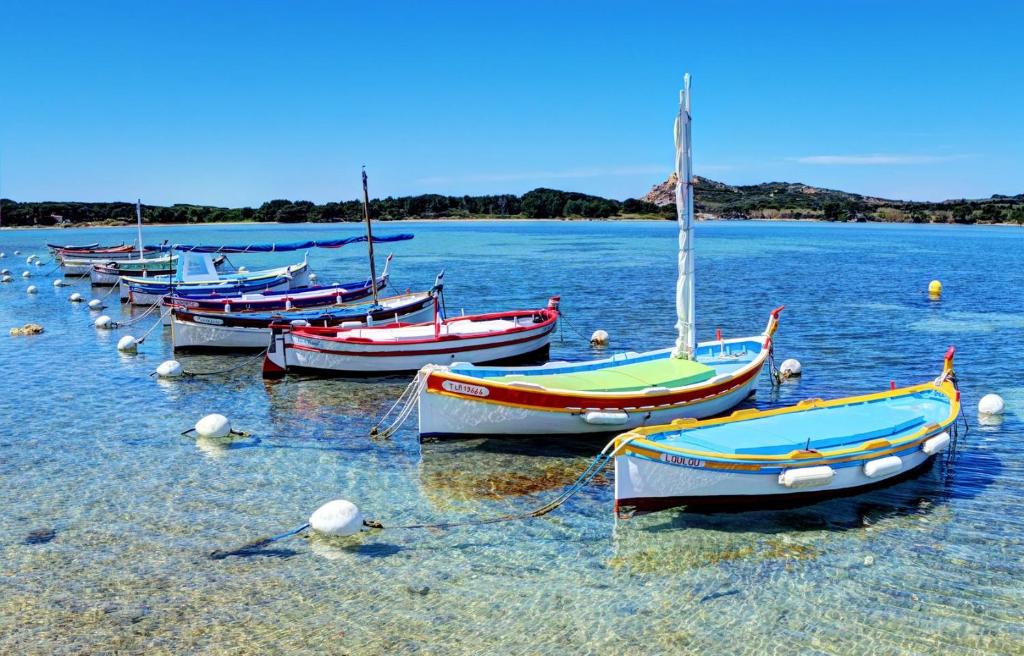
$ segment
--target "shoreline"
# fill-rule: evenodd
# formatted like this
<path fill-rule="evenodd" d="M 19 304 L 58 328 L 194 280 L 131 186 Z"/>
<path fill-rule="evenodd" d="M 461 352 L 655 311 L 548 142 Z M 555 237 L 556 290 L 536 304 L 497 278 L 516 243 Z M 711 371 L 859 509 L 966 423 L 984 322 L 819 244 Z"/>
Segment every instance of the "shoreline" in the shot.
<path fill-rule="evenodd" d="M 466 217 L 410 218 L 384 220 L 374 219 L 374 225 L 417 223 L 479 223 L 512 222 L 577 223 L 584 222 L 637 223 L 646 222 L 655 223 L 674 222 L 676 219 L 641 216 L 609 218 L 588 218 L 576 217 L 546 218 L 508 217 Z M 891 225 L 947 226 L 980 227 L 986 226 L 1024 228 L 1024 225 L 1007 222 L 970 224 L 937 222 L 916 223 L 901 221 L 829 221 L 817 218 L 705 218 L 695 218 L 696 223 L 720 222 L 725 223 L 780 223 Z M 273 225 L 277 226 L 342 225 L 362 225 L 362 221 L 305 222 L 233 221 L 228 222 L 178 223 L 143 223 L 144 227 L 187 227 Z M 56 231 L 90 229 L 122 229 L 135 227 L 133 222 L 117 225 L 86 223 L 67 226 L 0 226 L 0 232 L 22 230 L 52 230 Z"/>

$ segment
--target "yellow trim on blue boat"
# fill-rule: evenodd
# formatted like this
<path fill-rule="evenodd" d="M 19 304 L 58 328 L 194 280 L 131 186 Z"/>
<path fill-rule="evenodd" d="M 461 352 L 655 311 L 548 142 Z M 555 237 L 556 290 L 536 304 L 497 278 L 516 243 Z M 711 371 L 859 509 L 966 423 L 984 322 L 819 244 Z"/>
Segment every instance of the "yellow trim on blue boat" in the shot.
<path fill-rule="evenodd" d="M 660 454 L 671 453 L 696 458 L 713 458 L 726 461 L 761 462 L 770 465 L 801 459 L 801 466 L 810 464 L 811 459 L 832 462 L 847 462 L 851 460 L 868 459 L 907 449 L 951 425 L 959 414 L 961 407 L 952 381 L 944 380 L 939 386 L 932 382 L 914 386 L 865 395 L 824 401 L 820 399 L 805 400 L 793 406 L 769 410 L 758 410 L 746 409 L 734 412 L 729 416 L 715 419 L 674 421 L 670 424 L 637 428 L 616 437 L 616 450 L 621 449 L 621 453 L 637 452 L 650 457 L 651 451 Z M 927 425 L 901 440 L 872 439 L 857 446 L 829 451 L 806 452 L 796 451 L 783 455 L 731 454 L 702 451 L 664 444 L 648 440 L 645 436 L 683 428 L 691 429 L 793 413 L 803 411 L 809 408 L 827 408 L 911 395 L 924 391 L 938 391 L 950 399 L 950 414 L 943 422 Z M 891 447 L 883 451 L 873 450 L 884 446 Z M 840 460 L 835 459 L 843 456 L 853 456 Z M 864 454 L 858 457 L 853 454 Z"/>

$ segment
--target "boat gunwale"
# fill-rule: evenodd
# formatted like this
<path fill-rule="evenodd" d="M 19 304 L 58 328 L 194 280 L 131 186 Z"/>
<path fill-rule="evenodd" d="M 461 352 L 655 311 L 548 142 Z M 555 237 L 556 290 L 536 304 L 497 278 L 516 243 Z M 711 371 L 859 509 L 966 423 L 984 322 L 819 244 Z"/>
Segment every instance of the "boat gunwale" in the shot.
<path fill-rule="evenodd" d="M 750 375 L 757 376 L 764 365 L 771 349 L 772 337 L 763 334 L 727 341 L 754 342 L 761 341 L 762 349 L 749 363 L 729 374 L 728 380 L 710 379 L 699 383 L 667 389 L 659 394 L 644 394 L 642 389 L 622 392 L 579 391 L 546 387 L 542 388 L 532 388 L 516 385 L 517 380 L 510 383 L 492 382 L 484 378 L 473 377 L 446 371 L 430 370 L 425 392 L 474 402 L 523 408 L 540 411 L 573 413 L 578 414 L 584 411 L 618 409 L 640 411 L 653 411 L 694 404 L 728 394 L 749 382 Z M 532 397 L 563 397 L 575 400 L 614 401 L 618 402 L 641 401 L 638 405 L 630 407 L 619 405 L 608 407 L 573 405 L 548 406 L 497 400 L 486 397 L 470 396 L 430 387 L 431 378 L 484 387 Z M 677 402 L 668 401 L 659 404 L 658 400 L 685 392 L 697 392 L 721 386 L 726 383 L 734 383 L 718 392 Z M 704 343 L 717 344 L 723 340 Z"/>
<path fill-rule="evenodd" d="M 618 436 L 615 445 L 617 456 L 634 455 L 647 458 L 668 465 L 675 465 L 658 458 L 651 458 L 650 453 L 680 455 L 719 462 L 738 462 L 744 464 L 794 462 L 806 466 L 853 454 L 862 454 L 863 457 L 852 459 L 866 459 L 904 450 L 948 428 L 960 414 L 960 406 L 955 385 L 949 380 L 944 380 L 939 384 L 933 381 L 899 389 L 829 400 L 811 399 L 787 407 L 764 410 L 739 410 L 726 417 L 698 420 L 676 420 L 672 423 L 633 429 Z M 857 446 L 840 449 L 808 451 L 819 455 L 805 458 L 792 458 L 792 452 L 785 454 L 728 454 L 688 449 L 646 439 L 647 435 L 740 422 L 816 409 L 846 406 L 918 394 L 927 391 L 939 392 L 950 400 L 950 412 L 942 422 L 926 424 L 906 437 L 893 440 L 886 438 L 870 438 Z M 879 450 L 866 449 L 865 445 L 884 440 L 888 443 Z"/>
<path fill-rule="evenodd" d="M 338 328 L 311 326 L 293 327 L 289 325 L 272 325 L 271 328 L 280 328 L 291 335 L 312 340 L 319 340 L 334 344 L 347 344 L 371 346 L 399 346 L 423 344 L 435 344 L 452 341 L 479 339 L 509 335 L 532 331 L 542 331 L 544 335 L 550 333 L 559 316 L 558 311 L 550 308 L 544 308 L 537 310 L 517 310 L 465 316 L 446 319 L 444 323 L 450 323 L 463 320 L 478 321 L 544 316 L 543 320 L 532 325 L 517 325 L 498 331 L 442 335 L 435 337 L 398 339 L 385 341 L 376 341 L 371 337 L 336 337 L 325 333 L 338 333 Z M 395 323 L 362 327 L 352 330 L 368 331 L 430 325 L 431 322 L 407 323 L 397 322 Z"/>

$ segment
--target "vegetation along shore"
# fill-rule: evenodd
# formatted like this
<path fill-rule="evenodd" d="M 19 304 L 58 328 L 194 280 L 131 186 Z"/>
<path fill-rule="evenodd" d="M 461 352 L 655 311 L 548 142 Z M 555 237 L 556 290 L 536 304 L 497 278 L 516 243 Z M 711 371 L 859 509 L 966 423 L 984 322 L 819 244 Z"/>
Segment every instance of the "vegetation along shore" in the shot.
<path fill-rule="evenodd" d="M 982 224 L 1013 223 L 1024 226 L 1024 195 L 995 195 L 985 199 L 964 199 L 929 202 L 892 200 L 815 187 L 799 183 L 773 182 L 742 186 L 735 186 L 699 177 L 695 180 L 695 205 L 698 219 L 773 219 Z M 617 200 L 579 193 L 539 188 L 521 195 L 449 196 L 433 194 L 372 199 L 371 212 L 376 220 L 429 219 L 602 218 L 635 219 L 674 219 L 674 178 L 670 178 L 639 199 Z M 362 220 L 362 203 L 358 200 L 318 204 L 308 201 L 271 200 L 257 207 L 229 208 L 188 204 L 165 206 L 146 206 L 146 222 L 172 224 L 249 222 L 312 223 Z M 0 198 L 2 226 L 48 226 L 123 225 L 134 221 L 134 203 L 122 202 L 20 202 Z"/>

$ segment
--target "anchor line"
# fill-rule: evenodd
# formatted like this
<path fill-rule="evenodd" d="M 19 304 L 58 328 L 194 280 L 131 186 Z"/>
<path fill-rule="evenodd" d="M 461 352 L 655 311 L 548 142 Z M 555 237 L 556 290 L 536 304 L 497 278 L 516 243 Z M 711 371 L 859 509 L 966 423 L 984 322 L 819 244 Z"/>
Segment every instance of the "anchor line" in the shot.
<path fill-rule="evenodd" d="M 563 505 L 590 483 L 621 450 L 639 436 L 635 435 L 622 440 L 616 447 L 616 441 L 620 438 L 615 438 L 610 441 L 571 485 L 545 504 L 531 510 L 520 513 L 515 513 L 480 519 L 428 524 L 413 524 L 389 526 L 375 520 L 364 520 L 364 526 L 376 529 L 445 529 L 459 527 L 491 524 L 540 517 L 552 512 Z"/>
<path fill-rule="evenodd" d="M 612 458 L 639 435 L 625 438 L 618 446 L 615 445 L 617 438 L 610 441 L 571 485 L 551 500 L 534 509 L 525 512 L 508 514 L 472 520 L 432 523 L 399 525 L 390 526 L 376 520 L 364 519 L 363 527 L 380 530 L 421 529 L 446 529 L 459 527 L 485 525 L 541 517 L 553 511 L 563 505 L 593 480 Z M 209 558 L 218 560 L 235 555 L 243 555 L 253 550 L 283 539 L 297 535 L 312 527 L 307 523 L 276 536 L 261 538 L 232 550 L 215 550 L 209 554 Z"/>
<path fill-rule="evenodd" d="M 563 323 L 571 329 L 575 334 L 589 343 L 589 338 L 573 324 L 570 322 L 564 312 L 560 308 L 558 312 L 560 320 L 560 324 Z M 562 335 L 562 331 L 560 331 L 560 336 Z"/>
<path fill-rule="evenodd" d="M 947 452 L 946 461 L 947 467 L 951 467 L 959 455 L 961 434 L 958 421 L 963 423 L 963 432 L 962 436 L 965 441 L 970 430 L 970 427 L 961 403 L 958 416 L 952 425 L 951 445 Z M 958 394 L 960 393 L 959 383 L 959 379 L 955 371 L 949 373 L 948 380 L 952 383 Z"/>
<path fill-rule="evenodd" d="M 112 286 L 110 290 L 98 300 L 106 300 L 110 296 L 116 291 L 120 290 L 120 280 L 116 284 Z"/>
<path fill-rule="evenodd" d="M 144 333 L 142 337 L 137 340 L 137 344 L 142 344 L 145 340 L 157 327 L 162 325 L 164 317 L 168 315 L 170 311 L 170 308 L 168 308 L 161 313 L 159 319 Z"/>
<path fill-rule="evenodd" d="M 774 342 L 773 340 L 769 347 L 768 360 L 769 373 L 774 387 L 779 387 L 782 383 L 782 374 L 775 361 L 775 353 Z"/>
<path fill-rule="evenodd" d="M 244 359 L 234 366 L 224 369 L 212 371 L 206 371 L 200 372 L 185 370 L 183 371 L 183 375 L 196 377 L 201 376 L 222 374 L 231 372 L 246 366 L 256 359 L 263 358 L 269 349 L 269 346 L 258 353 Z"/>
<path fill-rule="evenodd" d="M 130 326 L 141 321 L 150 315 L 156 310 L 160 308 L 159 304 L 155 304 L 146 309 L 142 314 L 138 316 L 123 322 L 112 322 L 111 327 L 112 328 L 116 329 Z"/>
<path fill-rule="evenodd" d="M 418 403 L 419 397 L 426 384 L 427 376 L 418 371 L 414 378 L 406 387 L 398 398 L 371 429 L 370 436 L 385 439 L 394 434 L 407 420 Z M 392 422 L 382 429 L 382 427 L 395 412 Z"/>

